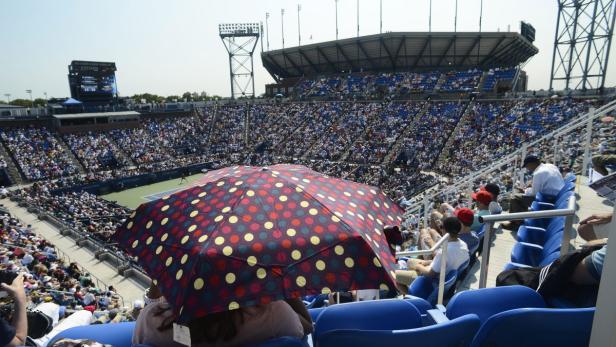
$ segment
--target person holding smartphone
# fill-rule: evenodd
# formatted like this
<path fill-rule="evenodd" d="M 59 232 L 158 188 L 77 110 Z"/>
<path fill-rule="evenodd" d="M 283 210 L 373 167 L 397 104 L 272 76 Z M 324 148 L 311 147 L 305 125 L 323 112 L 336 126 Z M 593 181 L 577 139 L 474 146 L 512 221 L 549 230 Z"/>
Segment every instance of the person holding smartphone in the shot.
<path fill-rule="evenodd" d="M 27 333 L 26 299 L 26 295 L 24 290 L 23 275 L 19 274 L 13 279 L 10 285 L 6 283 L 0 283 L 0 290 L 5 292 L 14 299 L 13 318 L 11 324 L 0 317 L 0 346 L 8 346 L 12 347 L 16 346 L 25 345 L 26 341 Z"/>

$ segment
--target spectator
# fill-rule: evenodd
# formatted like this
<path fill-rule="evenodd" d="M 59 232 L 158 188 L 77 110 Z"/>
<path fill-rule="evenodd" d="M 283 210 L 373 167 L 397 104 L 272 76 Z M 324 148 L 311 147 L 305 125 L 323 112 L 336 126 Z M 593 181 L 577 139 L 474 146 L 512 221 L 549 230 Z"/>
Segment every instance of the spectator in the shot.
<path fill-rule="evenodd" d="M 540 159 L 533 155 L 530 155 L 525 158 L 522 166 L 528 170 L 533 175 L 531 188 L 527 189 L 524 194 L 517 194 L 513 195 L 510 201 L 510 213 L 527 211 L 531 204 L 534 200 L 537 193 L 553 197 L 557 195 L 564 186 L 564 181 L 562 176 L 557 167 L 551 164 L 541 163 Z M 502 227 L 512 230 L 517 230 L 521 222 L 517 221 L 513 221 L 508 223 L 504 223 Z"/>
<path fill-rule="evenodd" d="M 0 284 L 0 287 L 12 297 L 14 302 L 13 311 L 13 320 L 10 324 L 0 317 L 0 345 L 3 346 L 12 346 L 10 347 L 25 345 L 28 328 L 26 314 L 26 295 L 24 289 L 24 280 L 23 275 L 17 275 L 10 285 L 4 283 Z"/>
<path fill-rule="evenodd" d="M 599 239 L 607 238 L 609 231 L 609 224 L 612 219 L 612 213 L 605 213 L 601 214 L 594 214 L 584 219 L 579 222 L 578 231 L 579 236 L 587 241 L 591 241 Z"/>
<path fill-rule="evenodd" d="M 498 214 L 502 213 L 502 208 L 498 201 L 498 196 L 500 193 L 500 189 L 498 185 L 494 183 L 489 183 L 482 187 L 482 189 L 492 194 L 492 201 L 489 203 L 488 208 L 490 214 Z"/>
<path fill-rule="evenodd" d="M 471 231 L 477 232 L 481 229 L 482 225 L 479 220 L 479 217 L 491 214 L 489 207 L 490 203 L 493 201 L 493 197 L 491 193 L 485 190 L 481 190 L 476 192 L 471 195 L 472 200 L 477 203 L 477 209 L 474 215 L 474 220 L 471 227 Z"/>
<path fill-rule="evenodd" d="M 458 238 L 464 242 L 469 250 L 469 255 L 471 255 L 470 252 L 477 249 L 480 241 L 476 233 L 472 228 L 473 225 L 476 220 L 476 217 L 472 209 L 466 208 L 460 208 L 455 211 L 455 215 L 459 220 L 461 224 L 461 230 L 458 236 Z"/>

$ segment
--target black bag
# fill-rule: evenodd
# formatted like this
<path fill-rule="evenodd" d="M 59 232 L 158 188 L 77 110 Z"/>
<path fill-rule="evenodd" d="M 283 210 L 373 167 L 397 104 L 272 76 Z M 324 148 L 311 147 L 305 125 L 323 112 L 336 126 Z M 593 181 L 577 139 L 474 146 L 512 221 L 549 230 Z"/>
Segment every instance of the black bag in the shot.
<path fill-rule="evenodd" d="M 27 311 L 28 332 L 28 336 L 33 339 L 37 339 L 42 337 L 48 333 L 53 329 L 53 319 L 43 313 L 36 311 Z"/>
<path fill-rule="evenodd" d="M 521 285 L 529 287 L 535 290 L 548 302 L 552 299 L 563 299 L 577 307 L 590 307 L 595 305 L 598 289 L 598 285 L 583 286 L 575 284 L 569 281 L 578 264 L 594 251 L 599 249 L 603 246 L 595 246 L 580 249 L 561 257 L 550 264 L 542 268 L 525 268 L 506 270 L 499 274 L 496 281 L 496 286 Z"/>

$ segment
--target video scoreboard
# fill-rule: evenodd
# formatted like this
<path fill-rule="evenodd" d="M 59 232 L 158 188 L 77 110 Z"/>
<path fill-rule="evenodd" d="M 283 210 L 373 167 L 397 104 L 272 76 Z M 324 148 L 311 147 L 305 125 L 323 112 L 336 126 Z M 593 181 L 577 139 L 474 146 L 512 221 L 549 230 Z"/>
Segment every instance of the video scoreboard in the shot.
<path fill-rule="evenodd" d="M 68 68 L 69 72 L 68 76 L 69 80 L 69 85 L 71 93 L 71 97 L 85 103 L 91 102 L 110 103 L 117 95 L 117 89 L 115 73 L 116 69 L 115 63 L 110 62 L 72 61 Z"/>

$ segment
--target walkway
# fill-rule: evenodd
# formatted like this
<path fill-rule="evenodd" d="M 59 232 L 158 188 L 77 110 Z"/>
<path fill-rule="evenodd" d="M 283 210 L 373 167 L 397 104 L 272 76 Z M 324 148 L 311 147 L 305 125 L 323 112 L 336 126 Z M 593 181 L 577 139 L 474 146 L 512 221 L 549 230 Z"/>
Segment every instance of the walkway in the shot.
<path fill-rule="evenodd" d="M 77 245 L 74 239 L 61 235 L 57 229 L 49 223 L 39 220 L 36 215 L 29 213 L 26 209 L 19 206 L 14 202 L 8 199 L 1 199 L 0 203 L 7 207 L 11 214 L 26 224 L 31 224 L 35 232 L 47 240 L 54 244 L 59 251 L 67 254 L 70 259 L 75 262 L 81 267 L 98 278 L 107 285 L 112 285 L 116 290 L 124 299 L 124 304 L 127 306 L 137 299 L 142 299 L 145 288 L 135 280 L 123 276 L 119 274 L 116 268 L 106 262 L 96 259 L 93 252 L 87 248 L 83 248 Z"/>

